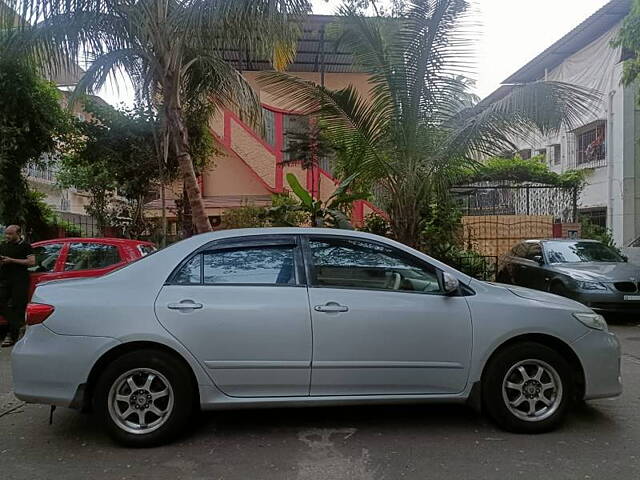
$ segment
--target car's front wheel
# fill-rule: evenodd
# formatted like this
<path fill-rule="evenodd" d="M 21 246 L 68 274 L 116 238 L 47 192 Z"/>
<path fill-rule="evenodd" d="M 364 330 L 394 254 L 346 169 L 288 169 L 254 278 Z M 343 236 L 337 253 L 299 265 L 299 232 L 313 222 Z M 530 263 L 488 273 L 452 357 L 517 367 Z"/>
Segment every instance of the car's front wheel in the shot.
<path fill-rule="evenodd" d="M 554 429 L 563 421 L 574 395 L 575 388 L 569 364 L 558 352 L 542 344 L 527 342 L 512 345 L 499 352 L 491 359 L 483 376 L 483 404 L 491 418 L 501 427 L 510 431 L 525 433 L 541 433 Z"/>
<path fill-rule="evenodd" d="M 145 447 L 161 444 L 173 439 L 186 424 L 193 410 L 194 396 L 189 373 L 185 365 L 171 355 L 158 350 L 142 350 L 128 353 L 118 358 L 107 367 L 100 377 L 96 386 L 94 397 L 95 410 L 102 418 L 110 435 L 117 441 L 128 446 Z"/>

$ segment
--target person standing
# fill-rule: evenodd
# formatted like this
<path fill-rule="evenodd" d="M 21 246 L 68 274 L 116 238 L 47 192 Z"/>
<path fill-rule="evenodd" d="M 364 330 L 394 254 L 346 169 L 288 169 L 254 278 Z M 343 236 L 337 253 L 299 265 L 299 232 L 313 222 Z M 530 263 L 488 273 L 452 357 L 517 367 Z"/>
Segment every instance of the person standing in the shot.
<path fill-rule="evenodd" d="M 29 273 L 28 268 L 34 266 L 36 262 L 31 245 L 22 238 L 20 225 L 10 225 L 5 230 L 5 240 L 0 246 L 0 283 L 5 291 L 3 305 L 0 306 L 4 315 L 8 322 L 8 334 L 1 347 L 10 347 L 16 343 L 25 317 L 25 312 L 28 300 L 29 282 Z"/>

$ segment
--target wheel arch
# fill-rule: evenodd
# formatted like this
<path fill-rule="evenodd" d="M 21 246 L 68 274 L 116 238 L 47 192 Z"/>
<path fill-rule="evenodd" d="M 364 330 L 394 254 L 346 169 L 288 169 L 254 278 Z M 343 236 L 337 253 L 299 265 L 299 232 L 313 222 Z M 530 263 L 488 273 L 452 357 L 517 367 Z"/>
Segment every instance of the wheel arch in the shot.
<path fill-rule="evenodd" d="M 82 398 L 75 401 L 83 411 L 89 411 L 92 407 L 93 393 L 97 382 L 100 376 L 111 362 L 125 354 L 140 350 L 157 350 L 170 355 L 183 364 L 189 373 L 190 380 L 194 394 L 194 405 L 199 409 L 200 403 L 200 396 L 197 377 L 191 365 L 184 356 L 174 349 L 164 344 L 152 341 L 132 341 L 120 344 L 103 353 L 92 367 L 84 387 Z"/>
<path fill-rule="evenodd" d="M 519 343 L 531 342 L 540 344 L 551 348 L 560 354 L 569 364 L 573 373 L 573 380 L 576 387 L 576 397 L 579 401 L 584 398 L 585 388 L 585 373 L 581 361 L 571 346 L 562 340 L 552 335 L 540 333 L 530 333 L 516 336 L 508 339 L 496 347 L 488 357 L 483 366 L 480 381 L 480 385 L 484 384 L 485 375 L 492 360 L 505 349 Z"/>

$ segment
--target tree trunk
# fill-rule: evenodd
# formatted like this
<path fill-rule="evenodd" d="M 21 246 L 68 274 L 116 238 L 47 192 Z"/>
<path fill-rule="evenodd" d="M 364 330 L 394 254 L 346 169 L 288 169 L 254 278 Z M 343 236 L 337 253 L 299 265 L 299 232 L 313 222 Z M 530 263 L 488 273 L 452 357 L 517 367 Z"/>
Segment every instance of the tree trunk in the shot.
<path fill-rule="evenodd" d="M 419 248 L 419 232 L 420 216 L 415 202 L 401 202 L 396 200 L 391 206 L 390 217 L 391 228 L 394 239 L 410 247 L 415 248 Z"/>
<path fill-rule="evenodd" d="M 165 109 L 168 122 L 169 131 L 173 142 L 184 187 L 193 217 L 193 223 L 198 233 L 211 232 L 212 228 L 207 215 L 199 186 L 197 180 L 191 156 L 189 152 L 189 141 L 187 129 L 182 118 L 181 111 L 178 101 L 178 96 L 177 87 L 167 90 Z"/>
<path fill-rule="evenodd" d="M 182 201 L 182 234 L 183 238 L 188 238 L 194 235 L 193 226 L 193 217 L 191 208 L 186 189 L 183 188 Z"/>

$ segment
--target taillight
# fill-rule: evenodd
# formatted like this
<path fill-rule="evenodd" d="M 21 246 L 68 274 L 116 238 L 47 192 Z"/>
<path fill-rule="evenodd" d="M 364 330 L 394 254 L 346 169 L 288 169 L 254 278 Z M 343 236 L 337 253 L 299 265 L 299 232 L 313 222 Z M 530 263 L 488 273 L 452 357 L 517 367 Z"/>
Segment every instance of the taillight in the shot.
<path fill-rule="evenodd" d="M 55 310 L 53 306 L 45 304 L 31 303 L 27 305 L 26 312 L 26 325 L 34 325 L 39 324 L 45 321 Z"/>

